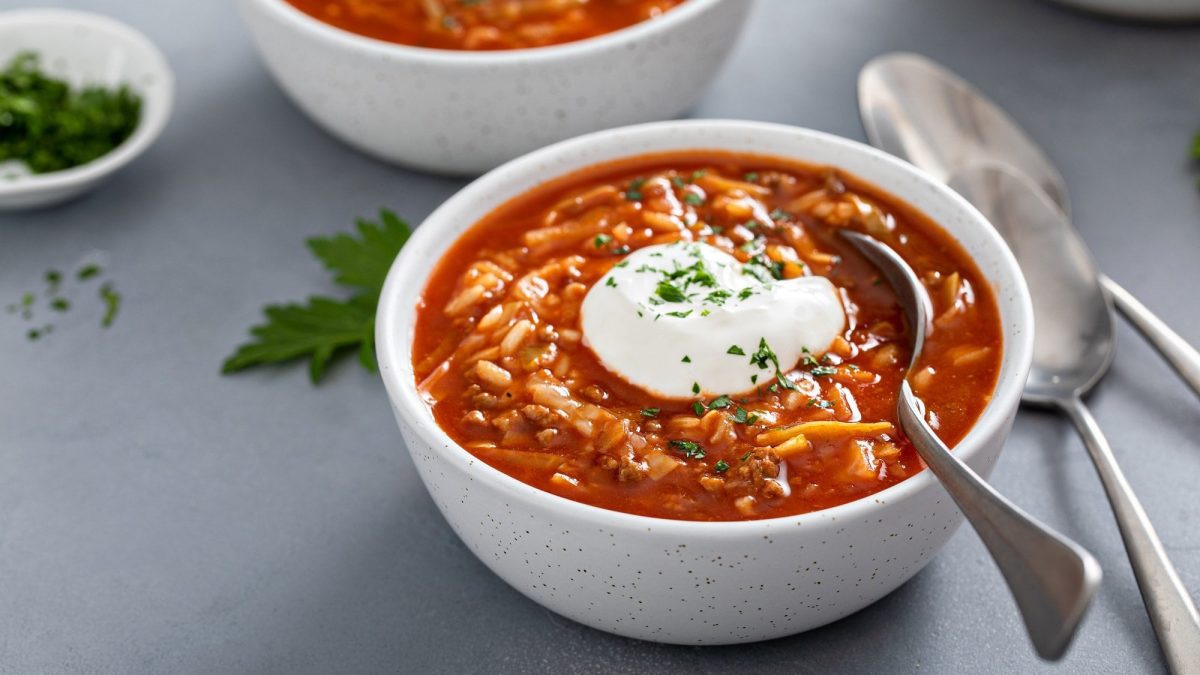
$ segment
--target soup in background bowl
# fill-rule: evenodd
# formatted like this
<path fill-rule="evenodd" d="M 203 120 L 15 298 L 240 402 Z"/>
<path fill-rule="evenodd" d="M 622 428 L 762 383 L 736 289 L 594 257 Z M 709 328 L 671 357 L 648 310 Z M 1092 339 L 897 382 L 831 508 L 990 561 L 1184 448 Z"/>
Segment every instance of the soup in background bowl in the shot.
<path fill-rule="evenodd" d="M 392 163 L 445 173 L 474 174 L 548 144 L 595 130 L 674 117 L 696 102 L 729 55 L 754 4 L 752 0 L 687 0 L 653 18 L 584 39 L 541 47 L 497 50 L 434 49 L 385 41 L 344 30 L 304 12 L 286 0 L 239 0 L 241 12 L 266 66 L 287 95 L 320 126 L 358 150 Z M 399 0 L 388 12 L 397 12 L 408 0 Z"/>
<path fill-rule="evenodd" d="M 437 49 L 482 50 L 528 49 L 566 43 L 603 35 L 654 18 L 685 0 L 467 0 L 286 0 L 292 5 L 321 21 L 357 34 L 397 44 Z"/>
<path fill-rule="evenodd" d="M 906 164 L 855 142 L 792 127 L 744 122 L 700 121 L 646 125 L 599 133 L 552 146 L 507 164 L 465 188 L 423 223 L 394 265 L 380 302 L 376 333 L 382 373 L 410 453 L 440 511 L 472 551 L 510 584 L 558 613 L 598 628 L 632 637 L 684 644 L 718 644 L 772 638 L 825 624 L 874 602 L 917 572 L 948 539 L 962 517 L 893 427 L 851 430 L 838 424 L 889 424 L 898 370 L 866 360 L 893 345 L 902 362 L 905 352 L 893 302 L 864 265 L 824 231 L 866 222 L 851 216 L 882 212 L 883 226 L 925 275 L 943 317 L 967 322 L 947 331 L 923 365 L 948 380 L 925 390 L 932 410 L 947 417 L 944 430 L 956 453 L 984 475 L 990 472 L 1015 414 L 1032 353 L 1029 296 L 1012 255 L 982 216 L 953 192 Z M 746 390 L 725 394 L 699 385 L 684 398 L 600 364 L 590 345 L 559 344 L 572 323 L 570 296 L 638 287 L 636 268 L 614 278 L 621 261 L 646 251 L 677 255 L 654 246 L 709 247 L 764 276 L 743 287 L 774 301 L 775 285 L 832 281 L 846 315 L 831 339 L 794 364 L 768 357 L 747 341 L 727 369 L 708 370 L 703 379 L 761 374 Z M 561 298 L 542 310 L 559 341 L 529 318 L 537 306 L 518 307 L 530 324 L 510 354 L 487 336 L 463 349 L 480 324 L 494 328 L 519 295 Z M 718 288 L 674 277 L 686 300 L 646 302 L 650 312 L 703 312 L 709 291 L 744 283 L 713 254 L 707 267 Z M 497 265 L 515 252 L 529 266 L 580 259 L 561 272 L 585 288 L 551 294 L 547 279 L 521 292 L 516 268 Z M 453 311 L 476 295 L 464 277 L 512 276 L 491 307 L 474 307 L 457 326 Z M 545 238 L 545 228 L 569 224 L 597 207 L 608 214 L 603 231 Z M 556 409 L 543 387 L 594 426 L 524 414 L 526 404 Z M 540 363 L 552 341 L 556 360 L 568 355 L 587 378 Z M 633 219 L 657 212 L 678 217 L 674 233 Z M 489 407 L 488 398 L 531 397 L 541 389 L 539 401 Z M 709 325 L 707 332 L 757 329 L 753 321 Z M 668 390 L 683 358 L 656 374 Z M 516 461 L 520 454 L 554 459 L 531 469 Z M 675 466 L 655 479 L 653 468 L 663 457 Z M 757 224 L 733 223 L 748 207 Z M 973 319 L 957 307 L 971 293 Z M 834 489 L 803 497 L 809 483 Z M 485 359 L 505 375 L 477 371 Z M 712 434 L 718 422 L 732 426 L 731 435 Z M 474 267 L 486 258 L 506 273 Z M 453 385 L 439 390 L 437 370 Z M 611 324 L 629 325 L 611 309 Z"/>

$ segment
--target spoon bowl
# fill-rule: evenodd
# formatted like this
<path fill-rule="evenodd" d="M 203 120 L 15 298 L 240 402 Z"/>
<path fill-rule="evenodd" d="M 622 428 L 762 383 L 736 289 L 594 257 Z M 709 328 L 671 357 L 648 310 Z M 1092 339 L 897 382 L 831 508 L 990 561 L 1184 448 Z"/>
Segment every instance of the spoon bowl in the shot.
<path fill-rule="evenodd" d="M 1033 364 L 1023 397 L 1026 402 L 1044 405 L 1057 405 L 1088 393 L 1109 369 L 1116 351 L 1111 300 L 1099 285 L 1097 268 L 1086 246 L 1055 204 L 1026 177 L 1001 164 L 976 163 L 952 174 L 947 183 L 979 208 L 1009 244 L 1020 263 L 1032 292 L 1036 331 Z"/>

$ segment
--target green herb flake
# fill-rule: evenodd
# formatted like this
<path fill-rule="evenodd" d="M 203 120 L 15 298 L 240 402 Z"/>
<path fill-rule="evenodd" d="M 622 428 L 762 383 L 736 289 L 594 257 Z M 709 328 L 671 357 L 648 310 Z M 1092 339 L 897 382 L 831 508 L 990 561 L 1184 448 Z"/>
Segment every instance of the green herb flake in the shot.
<path fill-rule="evenodd" d="M 51 308 L 56 311 L 63 312 L 67 311 L 70 307 L 70 303 L 66 298 L 56 297 L 49 302 Z"/>
<path fill-rule="evenodd" d="M 613 240 L 610 235 L 601 233 L 596 235 L 593 240 L 594 247 L 598 249 L 603 247 Z"/>
<path fill-rule="evenodd" d="M 681 360 L 682 363 L 691 363 L 692 361 L 688 355 L 684 355 Z"/>
<path fill-rule="evenodd" d="M 819 366 L 814 368 L 809 372 L 815 377 L 831 376 L 837 372 L 837 366 Z"/>
<path fill-rule="evenodd" d="M 684 440 L 670 440 L 669 444 L 680 451 L 689 459 L 703 459 L 706 455 L 702 447 L 696 442 Z"/>
<path fill-rule="evenodd" d="M 743 179 L 747 182 L 756 182 L 759 178 L 759 174 L 756 172 L 749 172 L 743 175 Z"/>
<path fill-rule="evenodd" d="M 698 401 L 692 401 L 691 407 L 694 413 L 698 417 L 703 416 L 706 411 L 706 408 L 702 402 Z"/>
<path fill-rule="evenodd" d="M 718 397 L 708 404 L 708 409 L 724 409 L 733 405 L 733 401 L 727 396 L 723 395 Z"/>
<path fill-rule="evenodd" d="M 662 409 L 655 407 L 650 407 L 648 408 L 644 408 L 640 410 L 640 414 L 644 417 L 649 418 L 656 418 Z"/>
<path fill-rule="evenodd" d="M 700 195 L 694 192 L 690 192 L 684 197 L 683 201 L 689 205 L 698 206 L 704 204 L 704 198 Z"/>
<path fill-rule="evenodd" d="M 714 466 L 714 470 L 718 473 L 722 473 L 726 472 L 730 468 L 728 463 L 723 460 L 718 460 Z"/>
<path fill-rule="evenodd" d="M 679 318 L 686 318 L 692 314 L 694 310 L 689 309 L 685 311 L 679 311 L 667 312 L 667 316 Z"/>
<path fill-rule="evenodd" d="M 119 311 L 121 300 L 121 295 L 116 291 L 111 283 L 104 283 L 99 290 L 99 295 L 105 306 L 105 310 L 101 320 L 102 327 L 107 328 L 112 325 Z"/>
<path fill-rule="evenodd" d="M 744 351 L 739 345 L 733 345 L 728 348 L 727 354 L 744 356 L 746 355 Z"/>
<path fill-rule="evenodd" d="M 692 392 L 695 394 L 699 394 L 701 390 L 701 388 L 698 382 L 694 382 L 692 388 Z"/>
<path fill-rule="evenodd" d="M 610 276 L 606 278 L 605 286 L 615 288 L 619 287 L 614 277 Z"/>
<path fill-rule="evenodd" d="M 675 303 L 687 301 L 687 295 L 678 287 L 669 281 L 664 280 L 658 283 L 656 290 L 656 295 L 664 301 Z"/>

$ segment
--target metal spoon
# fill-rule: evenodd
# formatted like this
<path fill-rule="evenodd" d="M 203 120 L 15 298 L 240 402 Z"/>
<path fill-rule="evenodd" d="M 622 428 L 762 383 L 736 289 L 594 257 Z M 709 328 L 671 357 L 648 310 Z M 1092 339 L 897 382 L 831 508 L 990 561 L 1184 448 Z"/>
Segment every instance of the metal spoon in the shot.
<path fill-rule="evenodd" d="M 1098 563 L 1086 550 L 1039 522 L 1007 500 L 953 454 L 926 423 L 923 405 L 905 380 L 901 387 L 898 403 L 898 417 L 901 429 L 962 511 L 990 551 L 1014 597 L 1036 651 L 1044 658 L 1056 661 L 1065 653 L 1099 584 L 1102 574 Z M 919 359 L 932 314 L 930 300 L 918 277 L 894 250 L 866 235 L 843 230 L 843 236 L 877 266 L 896 291 L 915 334 L 910 372 Z"/>
<path fill-rule="evenodd" d="M 1115 350 L 1111 301 L 1096 279 L 1095 265 L 1085 246 L 1060 210 L 1027 178 L 1006 167 L 979 165 L 962 169 L 950 178 L 949 185 L 978 207 L 1011 246 L 1032 291 L 1036 327 L 1033 364 L 1022 400 L 1029 403 L 1055 408 L 1069 416 L 1081 434 L 1105 488 L 1151 620 L 1171 670 L 1176 673 L 1200 673 L 1200 615 L 1168 557 L 1150 521 L 1120 469 L 1103 434 L 1082 399 L 1109 369 Z"/>
<path fill-rule="evenodd" d="M 946 182 L 955 171 L 976 163 L 1005 164 L 1028 176 L 1062 211 L 1069 226 L 1071 212 L 1065 179 L 1032 139 L 1002 109 L 957 75 L 925 57 L 907 53 L 894 53 L 875 58 L 863 68 L 859 80 L 860 109 L 867 134 L 872 144 L 911 162 Z M 1108 276 L 1097 273 L 1100 283 L 1111 296 L 1117 309 L 1142 333 L 1193 390 L 1200 396 L 1200 354 L 1132 295 Z"/>

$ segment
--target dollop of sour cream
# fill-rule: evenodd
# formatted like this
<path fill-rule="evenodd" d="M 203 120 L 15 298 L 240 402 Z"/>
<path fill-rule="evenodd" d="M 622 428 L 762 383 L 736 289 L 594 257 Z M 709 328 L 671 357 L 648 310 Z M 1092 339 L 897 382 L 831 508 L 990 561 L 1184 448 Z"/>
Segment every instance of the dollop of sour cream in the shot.
<path fill-rule="evenodd" d="M 794 367 L 805 356 L 820 356 L 843 330 L 847 319 L 838 291 L 828 279 L 817 275 L 777 281 L 762 264 L 742 263 L 723 251 L 704 243 L 678 243 L 648 246 L 629 254 L 590 289 L 580 309 L 583 339 L 608 369 L 637 387 L 661 397 L 679 399 L 739 394 L 775 383 L 777 375 Z"/>

